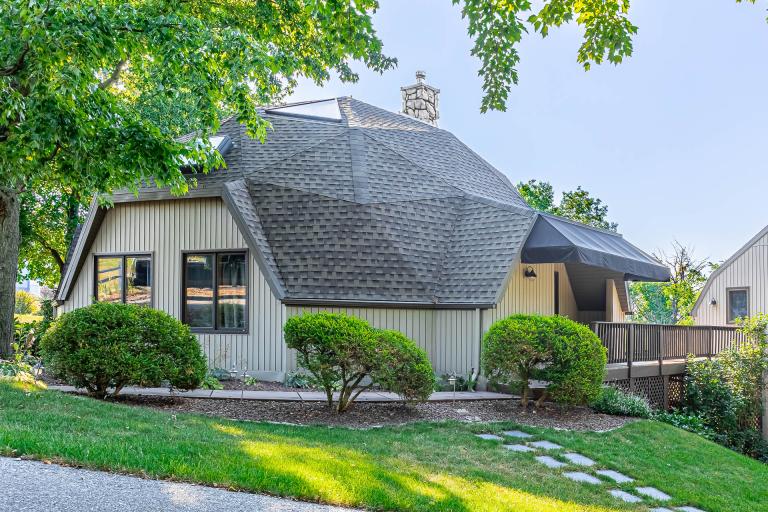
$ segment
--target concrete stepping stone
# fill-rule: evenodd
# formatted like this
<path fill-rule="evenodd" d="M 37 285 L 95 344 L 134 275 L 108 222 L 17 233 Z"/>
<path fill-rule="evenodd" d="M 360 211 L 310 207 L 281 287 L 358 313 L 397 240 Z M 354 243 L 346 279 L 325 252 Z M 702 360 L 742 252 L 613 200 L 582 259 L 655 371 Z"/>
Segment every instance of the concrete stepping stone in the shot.
<path fill-rule="evenodd" d="M 517 430 L 514 430 L 510 431 L 505 431 L 502 433 L 506 436 L 523 439 L 524 438 L 532 438 L 533 436 L 531 434 Z"/>
<path fill-rule="evenodd" d="M 562 475 L 572 480 L 578 482 L 588 483 L 594 485 L 600 485 L 602 482 L 597 478 L 593 476 L 586 473 L 580 472 L 566 472 Z"/>
<path fill-rule="evenodd" d="M 547 450 L 558 450 L 563 448 L 562 446 L 555 443 L 548 441 L 544 440 L 542 441 L 538 441 L 529 443 L 529 447 L 530 446 Z"/>
<path fill-rule="evenodd" d="M 562 455 L 571 462 L 577 465 L 589 467 L 595 465 L 595 461 L 577 453 L 573 453 L 569 452 Z"/>
<path fill-rule="evenodd" d="M 622 490 L 617 489 L 613 489 L 608 491 L 614 497 L 623 501 L 627 503 L 635 503 L 642 502 L 642 498 L 631 494 Z"/>
<path fill-rule="evenodd" d="M 503 438 L 497 435 L 491 434 L 486 434 L 476 434 L 476 436 L 482 439 L 487 440 L 503 440 Z"/>
<path fill-rule="evenodd" d="M 651 487 L 637 487 L 636 490 L 638 493 L 653 499 L 661 501 L 666 501 L 671 499 L 671 497 L 665 493 L 655 488 Z"/>
<path fill-rule="evenodd" d="M 681 507 L 676 507 L 675 510 L 681 512 L 704 512 L 704 511 L 698 508 L 690 506 L 685 506 Z"/>
<path fill-rule="evenodd" d="M 567 465 L 567 464 L 553 458 L 549 456 L 538 456 L 534 458 L 539 462 L 550 468 L 555 469 L 560 468 Z"/>
<path fill-rule="evenodd" d="M 504 448 L 510 451 L 515 452 L 532 452 L 536 450 L 528 446 L 520 444 L 516 444 L 508 445 L 510 444 L 506 445 L 503 445 Z"/>
<path fill-rule="evenodd" d="M 624 483 L 633 482 L 634 479 L 620 473 L 616 471 L 610 470 L 599 470 L 595 472 L 602 476 L 604 476 L 612 480 L 617 483 Z"/>

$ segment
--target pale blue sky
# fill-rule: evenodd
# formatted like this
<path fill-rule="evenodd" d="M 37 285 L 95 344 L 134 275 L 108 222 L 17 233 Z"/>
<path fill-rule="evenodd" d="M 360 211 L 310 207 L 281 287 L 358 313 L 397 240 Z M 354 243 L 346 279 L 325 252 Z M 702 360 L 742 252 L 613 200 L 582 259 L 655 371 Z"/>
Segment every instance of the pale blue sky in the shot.
<path fill-rule="evenodd" d="M 520 84 L 512 89 L 507 112 L 480 114 L 481 84 L 460 10 L 448 0 L 383 0 L 374 22 L 388 54 L 399 58 L 399 68 L 381 75 L 362 69 L 358 84 L 342 84 L 335 80 L 321 88 L 303 82 L 292 98 L 299 100 L 349 95 L 393 111 L 400 110 L 400 86 L 413 83 L 416 69 L 425 69 L 428 83 L 440 88 L 440 127 L 452 132 L 515 182 L 536 178 L 550 181 L 558 192 L 581 185 L 608 203 L 610 219 L 619 223 L 619 230 L 631 241 L 649 251 L 668 247 L 673 239 L 693 246 L 699 256 L 719 260 L 726 258 L 768 223 L 768 28 L 765 5 L 736 4 L 735 0 L 634 0 L 630 18 L 639 28 L 633 57 L 617 67 L 605 64 L 585 73 L 575 60 L 581 34 L 575 25 L 554 31 L 546 40 L 533 35 L 521 46 Z"/>

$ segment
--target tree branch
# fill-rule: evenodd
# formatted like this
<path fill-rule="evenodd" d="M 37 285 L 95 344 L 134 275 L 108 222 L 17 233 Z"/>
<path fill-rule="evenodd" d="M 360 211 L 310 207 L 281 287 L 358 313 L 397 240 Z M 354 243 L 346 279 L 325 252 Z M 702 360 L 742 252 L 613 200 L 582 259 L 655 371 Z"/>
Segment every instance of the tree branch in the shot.
<path fill-rule="evenodd" d="M 118 79 L 126 64 L 126 59 L 120 59 L 109 77 L 98 85 L 99 89 L 103 90 L 108 88 L 118 81 Z"/>
<path fill-rule="evenodd" d="M 22 51 L 14 64 L 11 65 L 4 68 L 0 68 L 0 76 L 11 76 L 15 74 L 23 68 L 26 56 L 30 50 L 29 44 L 25 43 Z"/>

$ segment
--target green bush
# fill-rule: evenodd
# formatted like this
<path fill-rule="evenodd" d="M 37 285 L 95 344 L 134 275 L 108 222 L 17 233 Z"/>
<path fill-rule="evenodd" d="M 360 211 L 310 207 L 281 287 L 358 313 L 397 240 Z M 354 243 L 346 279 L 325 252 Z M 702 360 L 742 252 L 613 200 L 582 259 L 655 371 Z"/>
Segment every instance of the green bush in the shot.
<path fill-rule="evenodd" d="M 527 405 L 530 392 L 529 381 L 536 377 L 537 367 L 550 360 L 551 356 L 549 341 L 552 337 L 551 324 L 548 317 L 520 314 L 511 316 L 493 323 L 483 338 L 482 353 L 482 368 L 488 380 L 512 385 L 522 390 L 522 405 Z"/>
<path fill-rule="evenodd" d="M 540 405 L 546 397 L 565 403 L 587 403 L 598 397 L 606 365 L 606 351 L 598 337 L 587 327 L 560 316 L 550 317 L 518 314 L 495 322 L 483 338 L 482 363 L 484 372 L 490 381 L 521 388 L 523 406 L 527 405 L 530 393 L 529 380 L 534 379 L 547 381 L 548 385 L 538 402 Z"/>
<path fill-rule="evenodd" d="M 397 394 L 405 401 L 409 403 L 426 401 L 432 393 L 435 383 L 435 376 L 426 352 L 417 346 L 415 342 L 398 331 L 390 330 L 377 330 L 380 345 L 379 352 L 379 365 L 371 372 L 371 379 L 385 389 Z"/>
<path fill-rule="evenodd" d="M 613 386 L 603 386 L 596 400 L 591 403 L 591 407 L 597 412 L 606 414 L 648 418 L 652 416 L 653 412 L 648 402 L 645 398 L 625 392 L 620 389 Z"/>
<path fill-rule="evenodd" d="M 37 314 L 40 308 L 38 298 L 27 292 L 19 289 L 15 294 L 15 314 L 28 315 L 33 315 Z"/>
<path fill-rule="evenodd" d="M 84 388 L 94 396 L 103 398 L 113 389 L 112 395 L 117 395 L 125 385 L 158 386 L 167 381 L 172 388 L 193 389 L 200 385 L 206 375 L 206 362 L 197 339 L 191 334 L 189 328 L 163 312 L 140 306 L 111 303 L 95 303 L 95 304 L 66 313 L 54 323 L 42 339 L 41 351 L 47 370 L 72 385 Z"/>
<path fill-rule="evenodd" d="M 540 400 L 541 403 L 548 395 L 556 402 L 575 404 L 584 404 L 595 400 L 599 395 L 604 377 L 607 360 L 606 350 L 598 336 L 586 326 L 561 316 L 548 317 L 552 327 L 545 332 L 551 334 L 548 344 L 551 357 L 546 363 L 540 375 L 541 379 L 549 383 Z"/>
<path fill-rule="evenodd" d="M 677 410 L 670 411 L 658 411 L 654 414 L 653 419 L 672 425 L 676 427 L 702 436 L 710 440 L 715 440 L 716 436 L 715 432 L 707 426 L 704 419 L 699 415 L 687 413 Z"/>
<path fill-rule="evenodd" d="M 333 407 L 333 391 L 339 390 L 337 412 L 344 412 L 361 392 L 375 384 L 391 389 L 409 401 L 427 399 L 434 383 L 434 376 L 425 353 L 418 348 L 415 343 L 399 333 L 374 329 L 365 321 L 348 315 L 321 312 L 316 314 L 306 314 L 290 318 L 284 327 L 285 339 L 288 347 L 297 351 L 298 364 L 313 376 L 313 381 L 325 391 L 329 407 Z"/>

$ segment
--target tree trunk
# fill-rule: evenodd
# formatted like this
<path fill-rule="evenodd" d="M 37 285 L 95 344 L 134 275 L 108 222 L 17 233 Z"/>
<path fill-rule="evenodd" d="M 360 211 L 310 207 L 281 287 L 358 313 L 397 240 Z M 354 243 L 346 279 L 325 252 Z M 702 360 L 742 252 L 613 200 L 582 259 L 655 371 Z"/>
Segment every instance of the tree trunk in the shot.
<path fill-rule="evenodd" d="M 0 187 L 0 356 L 5 357 L 10 356 L 14 330 L 15 289 L 17 277 L 20 239 L 19 221 L 20 209 L 20 200 L 18 191 L 11 188 Z"/>

